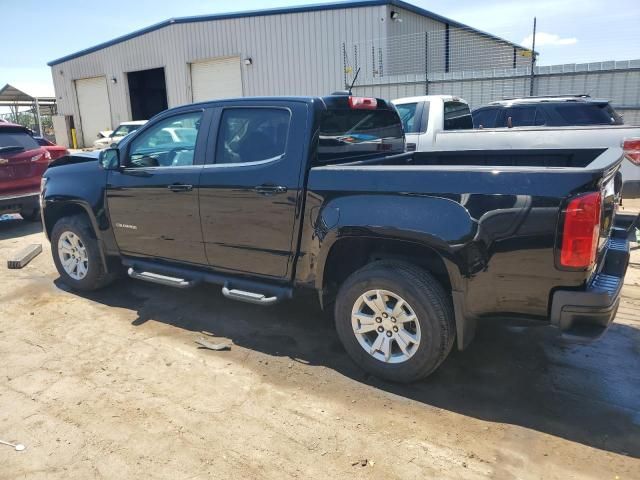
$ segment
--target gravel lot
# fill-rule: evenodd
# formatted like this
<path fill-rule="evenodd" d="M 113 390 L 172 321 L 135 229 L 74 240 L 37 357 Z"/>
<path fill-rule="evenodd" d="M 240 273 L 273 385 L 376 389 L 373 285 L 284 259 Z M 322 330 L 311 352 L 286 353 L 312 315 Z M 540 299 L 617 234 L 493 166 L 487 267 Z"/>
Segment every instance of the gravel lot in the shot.
<path fill-rule="evenodd" d="M 603 338 L 588 344 L 561 338 L 555 330 L 524 322 L 486 321 L 468 351 L 454 353 L 433 377 L 412 386 L 398 386 L 369 378 L 349 361 L 329 323 L 318 310 L 313 295 L 267 309 L 228 301 L 213 286 L 184 291 L 128 280 L 91 296 L 69 292 L 58 280 L 46 240 L 37 225 L 10 218 L 0 222 L 0 439 L 25 443 L 23 453 L 0 445 L 0 479 L 166 478 L 171 479 L 239 478 L 506 479 L 640 479 L 640 249 L 634 251 L 616 323 Z M 7 257 L 28 243 L 43 243 L 44 252 L 23 270 L 6 270 Z M 214 352 L 196 348 L 203 329 L 213 333 L 212 342 L 232 341 L 231 351 Z"/>

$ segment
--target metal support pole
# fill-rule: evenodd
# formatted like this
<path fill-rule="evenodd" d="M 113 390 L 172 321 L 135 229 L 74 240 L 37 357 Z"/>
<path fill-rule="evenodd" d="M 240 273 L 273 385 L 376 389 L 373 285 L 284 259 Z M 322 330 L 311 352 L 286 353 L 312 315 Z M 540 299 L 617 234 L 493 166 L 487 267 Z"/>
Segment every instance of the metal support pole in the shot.
<path fill-rule="evenodd" d="M 43 137 L 42 124 L 40 109 L 39 100 L 36 96 L 35 100 L 35 104 L 37 120 L 38 132 L 40 137 Z"/>
<path fill-rule="evenodd" d="M 429 59 L 429 54 L 428 47 L 429 49 L 428 40 L 428 32 L 425 32 L 425 46 L 424 44 L 425 52 L 425 92 L 424 90 L 425 95 L 429 95 L 429 82 L 428 75 L 429 69 L 428 65 Z"/>
<path fill-rule="evenodd" d="M 445 73 L 448 73 L 450 69 L 450 26 L 447 22 L 447 24 L 445 24 Z"/>
<path fill-rule="evenodd" d="M 347 77 L 347 60 L 346 47 L 345 43 L 342 43 L 343 63 L 343 67 L 344 87 L 345 89 L 348 88 Z"/>
<path fill-rule="evenodd" d="M 535 80 L 534 70 L 536 59 L 535 45 L 536 37 L 536 17 L 534 17 L 533 28 L 533 39 L 532 44 L 531 61 L 530 84 L 530 91 L 529 95 L 532 96 L 534 95 L 534 78 Z"/>

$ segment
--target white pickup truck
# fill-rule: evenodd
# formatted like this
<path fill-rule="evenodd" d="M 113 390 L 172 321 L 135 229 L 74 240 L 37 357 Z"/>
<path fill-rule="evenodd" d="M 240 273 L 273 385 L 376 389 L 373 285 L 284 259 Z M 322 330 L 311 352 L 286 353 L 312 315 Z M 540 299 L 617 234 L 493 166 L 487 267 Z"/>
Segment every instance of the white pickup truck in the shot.
<path fill-rule="evenodd" d="M 621 125 L 566 126 L 558 127 L 538 126 L 506 128 L 482 128 L 474 129 L 472 117 L 468 102 L 458 97 L 447 95 L 431 95 L 402 98 L 391 101 L 399 112 L 405 130 L 407 150 L 416 151 L 443 152 L 442 163 L 455 162 L 455 151 L 467 150 L 494 151 L 502 155 L 507 165 L 509 161 L 508 150 L 516 151 L 538 149 L 550 150 L 572 148 L 590 150 L 620 147 L 624 141 L 625 159 L 621 168 L 623 183 L 622 194 L 624 198 L 640 198 L 640 127 Z M 544 158 L 544 166 L 555 166 L 552 158 L 547 155 Z M 565 157 L 559 167 L 569 166 Z"/>

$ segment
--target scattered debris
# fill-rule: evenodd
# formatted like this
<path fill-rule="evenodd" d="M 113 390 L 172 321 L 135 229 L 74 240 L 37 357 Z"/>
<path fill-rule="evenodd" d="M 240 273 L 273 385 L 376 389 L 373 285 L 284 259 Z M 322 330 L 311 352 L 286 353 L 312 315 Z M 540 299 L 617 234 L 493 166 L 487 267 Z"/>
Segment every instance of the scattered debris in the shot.
<path fill-rule="evenodd" d="M 358 460 L 351 463 L 352 466 L 360 465 L 361 467 L 365 467 L 368 465 L 373 465 L 373 462 L 371 462 L 367 459 L 360 459 L 362 460 Z"/>
<path fill-rule="evenodd" d="M 9 269 L 20 269 L 24 267 L 34 258 L 42 252 L 42 244 L 31 244 L 26 247 L 13 256 L 12 258 L 8 259 L 7 265 Z"/>
<path fill-rule="evenodd" d="M 230 350 L 232 346 L 228 343 L 217 344 L 213 344 L 209 342 L 205 339 L 203 338 L 199 338 L 201 339 L 195 340 L 196 345 L 197 344 L 202 348 L 208 349 L 210 350 L 217 351 Z"/>
<path fill-rule="evenodd" d="M 22 444 L 15 444 L 8 442 L 0 440 L 0 444 L 6 445 L 12 447 L 17 451 L 21 451 L 25 450 L 26 447 Z"/>
<path fill-rule="evenodd" d="M 201 333 L 208 336 L 215 337 L 216 335 L 214 333 L 204 330 L 202 331 L 201 332 Z"/>

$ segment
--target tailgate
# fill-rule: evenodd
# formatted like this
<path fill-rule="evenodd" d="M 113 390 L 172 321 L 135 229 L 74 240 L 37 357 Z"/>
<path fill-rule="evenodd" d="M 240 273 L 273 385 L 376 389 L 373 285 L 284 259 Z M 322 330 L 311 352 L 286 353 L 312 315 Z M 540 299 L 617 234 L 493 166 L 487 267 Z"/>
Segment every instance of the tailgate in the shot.
<path fill-rule="evenodd" d="M 0 195 L 6 195 L 39 190 L 40 179 L 47 167 L 48 161 L 43 150 L 39 149 L 37 150 L 31 150 L 9 155 L 0 155 Z"/>

